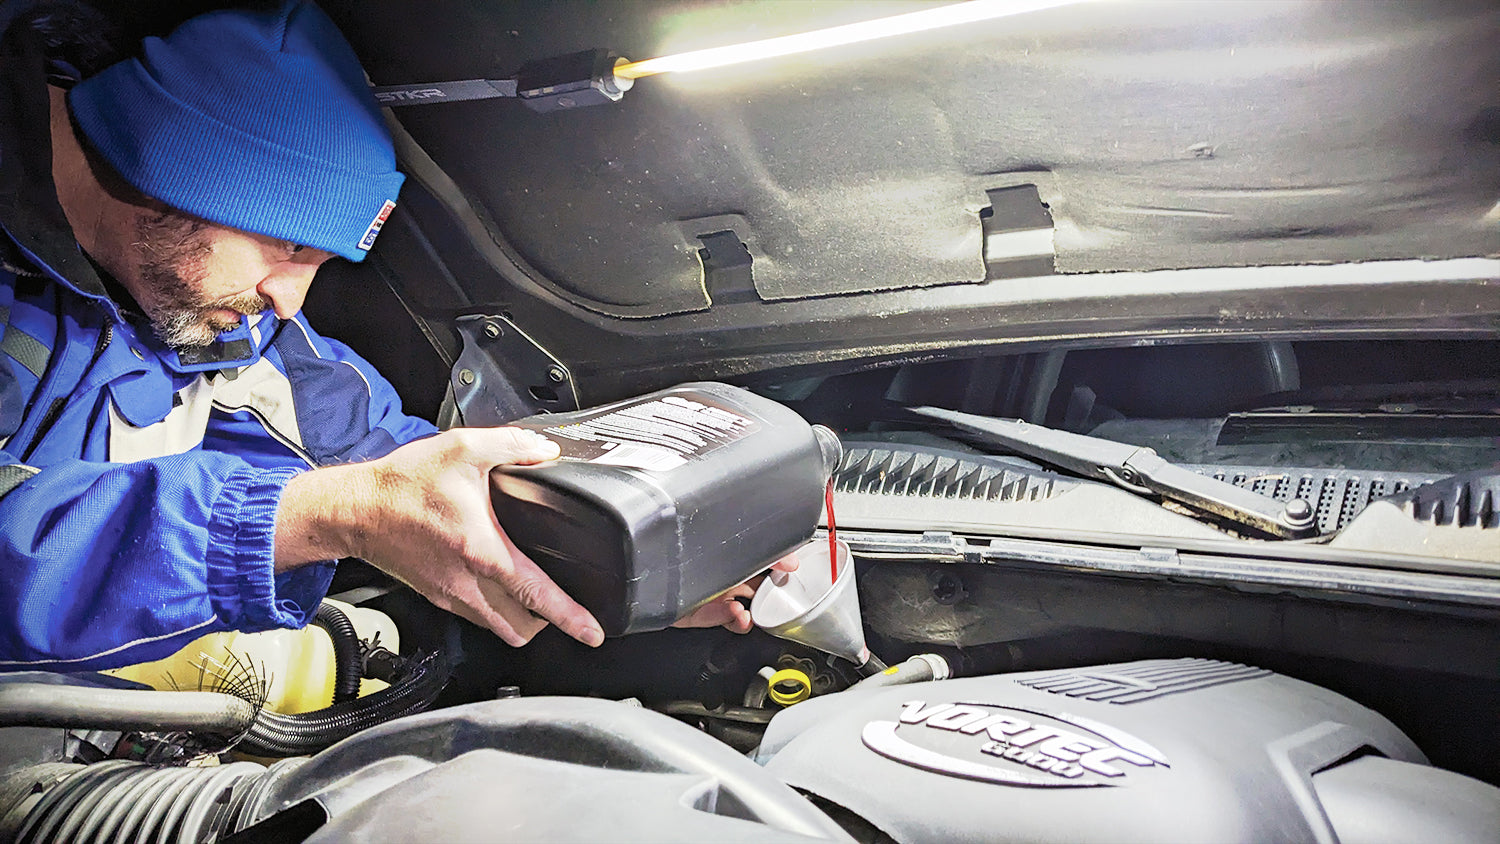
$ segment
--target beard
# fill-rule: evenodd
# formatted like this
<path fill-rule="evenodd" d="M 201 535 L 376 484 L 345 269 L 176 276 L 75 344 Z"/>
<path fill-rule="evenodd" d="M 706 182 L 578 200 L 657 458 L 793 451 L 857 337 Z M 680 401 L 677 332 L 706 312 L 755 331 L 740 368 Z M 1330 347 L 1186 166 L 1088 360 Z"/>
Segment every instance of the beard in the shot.
<path fill-rule="evenodd" d="M 255 291 L 218 298 L 209 298 L 201 291 L 207 279 L 206 257 L 212 252 L 209 222 L 169 210 L 142 216 L 137 222 L 134 245 L 139 257 L 136 272 L 146 295 L 138 297 L 155 333 L 162 342 L 175 349 L 208 346 L 222 333 L 240 325 L 239 315 L 228 319 L 221 311 L 253 316 L 267 309 L 270 305 Z"/>

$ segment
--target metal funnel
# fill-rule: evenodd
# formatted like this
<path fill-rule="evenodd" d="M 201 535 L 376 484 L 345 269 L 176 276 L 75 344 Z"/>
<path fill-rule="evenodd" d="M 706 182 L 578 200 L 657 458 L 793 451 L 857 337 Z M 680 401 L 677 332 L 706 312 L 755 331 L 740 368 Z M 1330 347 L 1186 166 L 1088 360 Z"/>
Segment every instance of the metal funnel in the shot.
<path fill-rule="evenodd" d="M 755 624 L 775 636 L 841 657 L 863 667 L 871 658 L 865 642 L 852 562 L 848 545 L 837 541 L 837 580 L 832 577 L 827 538 L 812 540 L 794 553 L 800 564 L 797 571 L 790 573 L 774 571 L 762 582 L 751 602 L 750 611 Z"/>

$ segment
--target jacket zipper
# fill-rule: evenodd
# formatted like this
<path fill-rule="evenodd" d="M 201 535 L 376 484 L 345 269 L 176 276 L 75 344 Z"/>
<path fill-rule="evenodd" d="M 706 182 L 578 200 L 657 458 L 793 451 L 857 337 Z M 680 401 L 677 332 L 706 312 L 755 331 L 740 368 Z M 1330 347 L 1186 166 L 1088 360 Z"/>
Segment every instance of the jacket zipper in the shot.
<path fill-rule="evenodd" d="M 54 397 L 32 435 L 30 442 L 21 456 L 21 462 L 27 461 L 43 441 L 50 429 L 58 420 L 67 404 L 67 396 Z M 113 332 L 113 322 L 106 322 L 101 332 L 89 362 L 84 371 L 87 372 L 95 366 L 112 340 Z"/>

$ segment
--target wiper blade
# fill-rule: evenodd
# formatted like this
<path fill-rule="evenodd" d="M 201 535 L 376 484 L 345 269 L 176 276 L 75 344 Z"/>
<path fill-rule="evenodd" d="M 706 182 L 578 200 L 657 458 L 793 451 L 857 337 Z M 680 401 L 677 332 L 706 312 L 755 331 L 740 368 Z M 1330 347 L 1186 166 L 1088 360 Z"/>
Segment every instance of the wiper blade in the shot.
<path fill-rule="evenodd" d="M 1310 503 L 1300 498 L 1284 502 L 1191 471 L 1166 461 L 1151 449 L 1052 429 L 1016 420 L 1009 420 L 930 407 L 909 408 L 914 413 L 939 420 L 979 436 L 984 440 L 1080 475 L 1109 482 L 1137 494 L 1158 495 L 1282 538 L 1304 538 L 1316 531 L 1315 513 Z"/>

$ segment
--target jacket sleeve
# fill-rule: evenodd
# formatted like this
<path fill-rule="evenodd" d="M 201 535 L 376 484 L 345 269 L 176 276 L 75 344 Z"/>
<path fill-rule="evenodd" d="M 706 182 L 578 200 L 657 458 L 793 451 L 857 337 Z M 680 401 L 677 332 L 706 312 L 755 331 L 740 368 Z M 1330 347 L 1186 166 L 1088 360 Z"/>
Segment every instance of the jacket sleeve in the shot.
<path fill-rule="evenodd" d="M 66 460 L 33 469 L 0 450 L 0 669 L 88 670 L 129 664 L 164 657 L 204 633 L 228 629 L 247 631 L 302 626 L 312 617 L 332 578 L 333 563 L 308 565 L 281 575 L 274 575 L 275 515 L 285 483 L 307 464 L 291 456 L 265 458 L 267 429 L 224 414 L 211 422 L 202 447 L 181 454 L 119 464 Z M 402 414 L 395 389 L 347 347 L 319 337 L 299 319 L 282 327 L 268 355 L 290 382 L 303 452 L 316 465 L 372 459 L 435 430 L 429 422 Z"/>
<path fill-rule="evenodd" d="M 0 450 L 0 464 L 25 477 L 0 499 L 0 669 L 91 670 L 162 658 L 203 633 L 228 629 L 251 630 L 301 626 L 312 616 L 332 577 L 332 564 L 309 565 L 280 576 L 273 575 L 275 516 L 282 490 L 296 469 L 260 470 L 232 456 L 198 451 L 124 464 L 63 460 L 36 471 Z"/>

